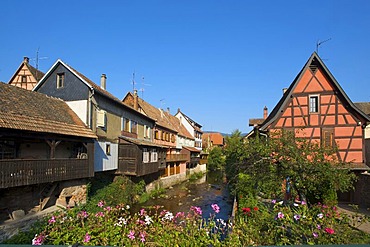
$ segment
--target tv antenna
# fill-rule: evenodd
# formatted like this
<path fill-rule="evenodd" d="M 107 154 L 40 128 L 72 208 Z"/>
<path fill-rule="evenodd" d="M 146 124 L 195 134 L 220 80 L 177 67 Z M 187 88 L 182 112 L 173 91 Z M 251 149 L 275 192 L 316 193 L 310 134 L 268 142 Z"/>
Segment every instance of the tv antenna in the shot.
<path fill-rule="evenodd" d="M 132 82 L 131 82 L 133 86 L 133 93 L 135 90 L 135 82 L 136 84 L 135 79 L 135 69 L 132 75 Z"/>
<path fill-rule="evenodd" d="M 322 44 L 331 40 L 331 38 L 328 39 L 323 41 L 318 40 L 316 44 L 316 52 L 318 55 L 318 51 L 321 44 L 322 46 Z"/>
<path fill-rule="evenodd" d="M 142 87 L 138 90 L 142 93 L 142 97 L 143 99 L 144 90 L 145 92 L 144 86 L 151 86 L 151 84 L 148 84 L 144 83 L 144 77 L 140 78 L 142 79 L 141 83 Z"/>
<path fill-rule="evenodd" d="M 36 53 L 36 58 L 30 59 L 33 60 L 35 62 L 35 66 L 38 71 L 39 65 L 39 60 L 48 59 L 48 57 L 39 57 L 39 51 L 40 47 L 38 47 Z"/>
<path fill-rule="evenodd" d="M 161 98 L 163 99 L 160 99 L 161 109 L 162 107 L 165 103 L 164 100 L 165 102 L 165 98 Z"/>

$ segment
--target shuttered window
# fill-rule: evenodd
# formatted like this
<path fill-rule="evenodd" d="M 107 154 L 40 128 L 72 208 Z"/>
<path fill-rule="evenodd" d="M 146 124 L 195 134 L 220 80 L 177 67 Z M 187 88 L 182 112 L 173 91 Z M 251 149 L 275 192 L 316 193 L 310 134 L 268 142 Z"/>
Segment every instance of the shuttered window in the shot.
<path fill-rule="evenodd" d="M 321 143 L 323 147 L 333 147 L 334 143 L 334 129 L 330 128 L 326 128 L 322 130 Z"/>

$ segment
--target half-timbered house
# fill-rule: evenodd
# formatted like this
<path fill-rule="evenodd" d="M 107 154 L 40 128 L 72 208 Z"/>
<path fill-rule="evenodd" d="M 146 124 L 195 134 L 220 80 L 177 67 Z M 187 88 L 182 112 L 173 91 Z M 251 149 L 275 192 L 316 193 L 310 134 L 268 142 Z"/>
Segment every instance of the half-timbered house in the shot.
<path fill-rule="evenodd" d="M 314 52 L 289 87 L 284 92 L 282 97 L 270 114 L 257 129 L 262 132 L 271 132 L 284 129 L 294 131 L 297 135 L 319 143 L 324 146 L 336 146 L 338 151 L 337 155 L 340 160 L 346 162 L 351 162 L 351 169 L 355 170 L 359 173 L 369 169 L 366 161 L 364 136 L 366 127 L 370 121 L 370 117 L 362 112 L 349 98 L 345 92 L 317 54 Z M 360 200 L 353 193 L 346 198 L 341 198 L 357 202 Z"/>
<path fill-rule="evenodd" d="M 20 87 L 28 90 L 32 90 L 39 81 L 44 75 L 44 73 L 29 64 L 29 59 L 28 57 L 24 57 L 24 59 L 14 74 L 11 78 L 8 83 L 14 86 Z"/>
<path fill-rule="evenodd" d="M 59 99 L 49 97 L 45 95 L 9 85 L 0 82 L 0 192 L 1 196 L 0 207 L 3 213 L 8 212 L 11 218 L 13 211 L 21 210 L 25 212 L 32 210 L 42 210 L 47 204 L 56 203 L 55 199 L 58 198 L 60 204 L 64 206 L 73 201 L 78 203 L 81 198 L 86 197 L 86 193 L 81 195 L 79 199 L 68 193 L 62 193 L 62 190 L 68 188 L 69 192 L 74 191 L 73 186 L 82 187 L 87 185 L 85 178 L 94 177 L 94 167 L 93 163 L 94 153 L 94 140 L 97 136 L 89 129 L 85 125 L 65 102 Z"/>

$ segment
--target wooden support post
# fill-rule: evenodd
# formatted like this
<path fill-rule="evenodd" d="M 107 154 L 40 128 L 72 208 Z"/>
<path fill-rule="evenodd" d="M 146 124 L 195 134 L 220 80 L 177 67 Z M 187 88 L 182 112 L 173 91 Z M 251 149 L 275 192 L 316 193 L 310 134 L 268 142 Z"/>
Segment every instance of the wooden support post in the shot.
<path fill-rule="evenodd" d="M 50 159 L 55 159 L 55 151 L 56 147 L 60 144 L 61 141 L 57 141 L 53 140 L 52 141 L 46 140 L 47 144 L 49 145 L 51 149 L 50 150 Z"/>

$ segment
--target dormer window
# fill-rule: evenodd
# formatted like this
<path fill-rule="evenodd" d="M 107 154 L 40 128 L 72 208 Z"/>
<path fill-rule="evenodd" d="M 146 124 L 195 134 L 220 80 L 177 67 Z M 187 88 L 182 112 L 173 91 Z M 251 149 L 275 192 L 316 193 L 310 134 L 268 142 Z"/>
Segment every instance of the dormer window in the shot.
<path fill-rule="evenodd" d="M 64 87 L 64 77 L 65 77 L 64 73 L 58 73 L 57 76 L 57 88 L 61 88 Z"/>

